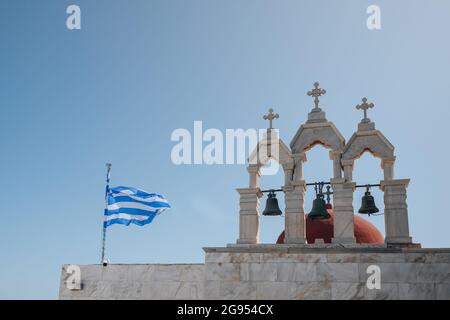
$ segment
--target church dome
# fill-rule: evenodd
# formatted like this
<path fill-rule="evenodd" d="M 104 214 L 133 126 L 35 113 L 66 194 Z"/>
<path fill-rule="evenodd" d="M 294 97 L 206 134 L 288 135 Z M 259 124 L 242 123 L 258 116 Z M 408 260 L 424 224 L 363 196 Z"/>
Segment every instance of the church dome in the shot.
<path fill-rule="evenodd" d="M 313 244 L 316 239 L 323 239 L 325 243 L 331 243 L 333 236 L 333 228 L 334 214 L 332 209 L 327 209 L 328 212 L 332 218 L 325 220 L 315 220 L 309 219 L 308 215 L 306 215 L 306 235 L 307 243 Z M 357 243 L 380 244 L 384 243 L 384 238 L 380 231 L 370 222 L 363 218 L 357 215 L 354 215 L 354 230 L 356 241 Z M 284 230 L 277 239 L 277 244 L 283 244 L 285 235 Z"/>

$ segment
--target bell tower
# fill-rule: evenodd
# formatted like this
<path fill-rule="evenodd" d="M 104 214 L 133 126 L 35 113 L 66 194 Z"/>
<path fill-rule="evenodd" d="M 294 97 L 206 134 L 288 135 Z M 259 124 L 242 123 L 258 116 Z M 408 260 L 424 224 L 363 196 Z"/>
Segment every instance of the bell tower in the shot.
<path fill-rule="evenodd" d="M 239 237 L 236 244 L 259 244 L 259 222 L 260 216 L 259 199 L 264 195 L 260 188 L 261 168 L 267 164 L 272 159 L 276 161 L 283 169 L 285 178 L 284 184 L 288 185 L 292 179 L 293 171 L 293 160 L 291 152 L 288 146 L 279 138 L 277 129 L 273 128 L 273 120 L 278 119 L 279 115 L 274 112 L 273 108 L 270 108 L 268 114 L 262 118 L 269 121 L 269 127 L 264 134 L 263 138 L 259 141 L 255 149 L 249 156 L 247 169 L 249 176 L 249 183 L 248 188 L 242 188 L 236 189 L 240 196 L 239 225 Z M 287 205 L 286 207 L 286 216 L 289 215 Z M 302 243 L 304 243 L 304 235 Z"/>
<path fill-rule="evenodd" d="M 381 168 L 384 174 L 384 180 L 380 181 L 379 186 L 384 193 L 385 241 L 387 245 L 393 245 L 412 244 L 412 239 L 409 234 L 408 212 L 406 200 L 407 196 L 407 189 L 410 179 L 394 179 L 394 166 L 396 158 L 394 152 L 395 148 L 385 136 L 380 131 L 375 128 L 375 123 L 370 120 L 367 113 L 369 109 L 374 108 L 374 104 L 368 102 L 368 98 L 364 97 L 361 104 L 356 105 L 356 109 L 363 110 L 363 118 L 359 124 L 357 130 L 352 136 L 346 145 L 342 157 L 342 164 L 344 168 L 344 178 L 346 182 L 352 183 L 353 175 L 352 175 L 354 163 L 365 152 L 369 152 L 374 156 L 381 160 Z"/>
<path fill-rule="evenodd" d="M 269 127 L 249 158 L 247 170 L 249 174 L 249 187 L 237 189 L 240 195 L 240 223 L 238 244 L 259 244 L 259 225 L 260 221 L 259 199 L 268 192 L 267 206 L 265 215 L 281 215 L 276 197 L 276 192 L 284 192 L 285 197 L 285 225 L 284 244 L 306 245 L 306 227 L 304 207 L 304 199 L 308 186 L 315 186 L 317 198 L 313 203 L 316 210 L 314 217 L 321 219 L 331 218 L 326 212 L 322 191 L 324 185 L 328 186 L 327 197 L 333 196 L 333 245 L 356 245 L 353 201 L 355 188 L 367 188 L 364 198 L 365 204 L 359 213 L 372 214 L 378 210 L 369 191 L 369 187 L 378 186 L 384 192 L 385 246 L 399 246 L 412 244 L 412 240 L 409 234 L 408 215 L 406 200 L 406 190 L 410 179 L 394 179 L 394 166 L 395 160 L 394 147 L 380 131 L 375 129 L 375 125 L 368 117 L 368 111 L 375 106 L 364 97 L 355 109 L 363 111 L 363 116 L 356 131 L 347 143 L 342 135 L 333 123 L 327 120 L 325 112 L 320 105 L 320 98 L 327 93 L 317 81 L 307 95 L 313 98 L 313 105 L 305 123 L 301 124 L 288 147 L 279 137 L 278 130 L 273 128 L 273 120 L 281 118 L 271 107 L 263 119 L 269 121 Z M 329 150 L 329 157 L 332 162 L 333 175 L 327 182 L 306 182 L 304 176 L 303 165 L 307 160 L 306 153 L 318 143 Z M 381 167 L 384 173 L 384 180 L 372 185 L 353 181 L 353 164 L 365 151 L 381 159 Z M 260 190 L 259 183 L 262 168 L 270 159 L 274 159 L 282 166 L 284 173 L 284 181 L 281 189 Z"/>

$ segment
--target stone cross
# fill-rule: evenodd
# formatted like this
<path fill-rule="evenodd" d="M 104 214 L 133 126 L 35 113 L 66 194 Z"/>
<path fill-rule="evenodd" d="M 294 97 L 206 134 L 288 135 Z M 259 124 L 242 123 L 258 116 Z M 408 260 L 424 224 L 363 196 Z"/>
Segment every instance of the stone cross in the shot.
<path fill-rule="evenodd" d="M 265 120 L 269 120 L 269 129 L 272 129 L 272 121 L 279 118 L 279 114 L 275 113 L 273 113 L 273 108 L 270 108 L 269 111 L 268 115 L 264 115 L 263 118 Z"/>
<path fill-rule="evenodd" d="M 358 104 L 356 107 L 356 109 L 360 110 L 360 109 L 364 111 L 364 117 L 362 120 L 363 123 L 367 123 L 371 121 L 370 120 L 367 116 L 367 110 L 374 107 L 374 104 L 372 103 L 367 103 L 367 98 L 365 97 L 363 98 L 362 99 L 362 104 Z"/>
<path fill-rule="evenodd" d="M 319 110 L 319 97 L 325 94 L 326 94 L 326 90 L 319 88 L 319 84 L 320 83 L 316 82 L 314 84 L 314 89 L 311 89 L 313 90 L 307 92 L 307 95 L 310 96 L 314 97 L 314 108 L 315 110 Z"/>

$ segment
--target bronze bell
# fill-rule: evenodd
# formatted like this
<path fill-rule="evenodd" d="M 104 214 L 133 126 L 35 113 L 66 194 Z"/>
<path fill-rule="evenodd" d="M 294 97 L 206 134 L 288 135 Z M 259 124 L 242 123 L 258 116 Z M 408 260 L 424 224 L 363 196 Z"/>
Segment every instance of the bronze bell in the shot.
<path fill-rule="evenodd" d="M 268 195 L 268 197 L 266 203 L 266 207 L 262 214 L 265 216 L 277 216 L 282 215 L 282 212 L 279 207 L 275 192 L 273 191 L 271 191 Z"/>
<path fill-rule="evenodd" d="M 367 189 L 363 197 L 362 198 L 362 203 L 361 207 L 358 212 L 362 214 L 368 214 L 368 215 L 379 212 L 379 210 L 376 206 L 375 203 L 374 198 L 371 194 L 369 190 Z"/>
<path fill-rule="evenodd" d="M 326 209 L 326 205 L 323 194 L 317 194 L 316 198 L 313 202 L 313 206 L 311 211 L 308 216 L 311 219 L 322 219 L 322 220 L 331 218 L 330 217 L 330 215 Z"/>

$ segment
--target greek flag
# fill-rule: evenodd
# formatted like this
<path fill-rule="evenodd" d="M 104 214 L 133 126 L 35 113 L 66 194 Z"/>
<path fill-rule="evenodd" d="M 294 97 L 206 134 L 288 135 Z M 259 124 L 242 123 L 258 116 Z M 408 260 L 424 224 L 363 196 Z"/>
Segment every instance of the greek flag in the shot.
<path fill-rule="evenodd" d="M 105 215 L 104 226 L 105 228 L 113 224 L 123 224 L 128 226 L 132 223 L 141 226 L 151 223 L 155 216 L 171 207 L 163 195 L 154 193 L 150 193 L 131 187 L 118 186 L 118 187 L 107 188 L 107 207 L 105 210 Z"/>

